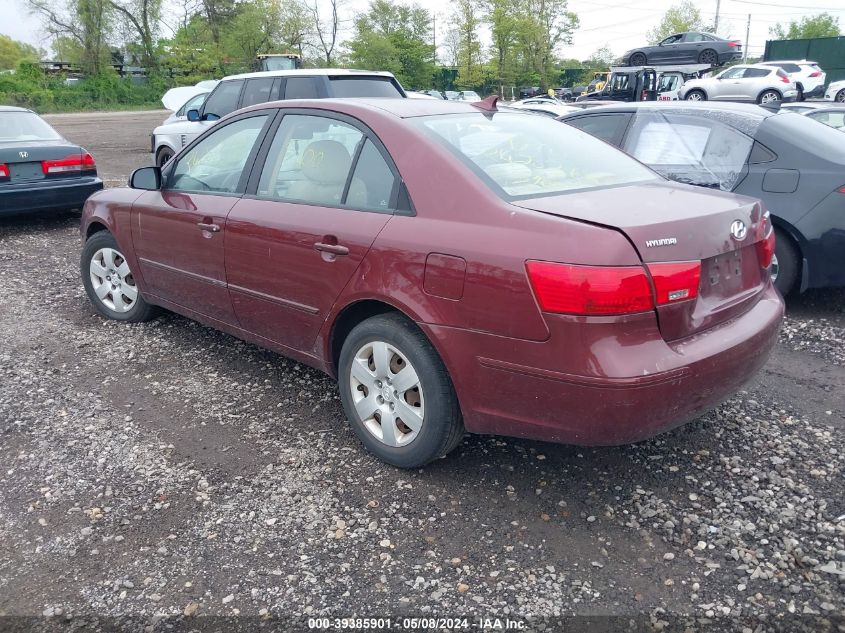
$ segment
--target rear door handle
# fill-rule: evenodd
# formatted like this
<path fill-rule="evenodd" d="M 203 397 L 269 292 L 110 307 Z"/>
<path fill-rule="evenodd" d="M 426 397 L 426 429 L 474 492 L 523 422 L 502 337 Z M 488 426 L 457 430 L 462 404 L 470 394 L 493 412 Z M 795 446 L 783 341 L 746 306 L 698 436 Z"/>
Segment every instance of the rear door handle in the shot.
<path fill-rule="evenodd" d="M 315 250 L 322 252 L 331 254 L 336 255 L 349 255 L 349 249 L 344 246 L 336 244 L 329 244 L 321 242 L 314 243 Z"/>
<path fill-rule="evenodd" d="M 220 226 L 217 224 L 200 222 L 196 225 L 202 230 L 207 231 L 215 233 L 220 231 Z"/>

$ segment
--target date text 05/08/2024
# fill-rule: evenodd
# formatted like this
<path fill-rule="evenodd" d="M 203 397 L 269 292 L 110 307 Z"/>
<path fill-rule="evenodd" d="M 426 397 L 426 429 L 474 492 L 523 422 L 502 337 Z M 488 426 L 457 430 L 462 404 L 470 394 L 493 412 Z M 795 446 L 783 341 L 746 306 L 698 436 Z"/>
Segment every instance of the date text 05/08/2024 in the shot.
<path fill-rule="evenodd" d="M 384 618 L 361 617 L 341 618 L 308 618 L 308 628 L 314 630 L 365 630 L 374 632 L 400 630 L 457 630 L 501 631 L 508 630 L 517 631 L 526 629 L 526 622 L 518 619 L 477 617 L 471 618 L 462 617 L 450 618 L 424 617 Z"/>

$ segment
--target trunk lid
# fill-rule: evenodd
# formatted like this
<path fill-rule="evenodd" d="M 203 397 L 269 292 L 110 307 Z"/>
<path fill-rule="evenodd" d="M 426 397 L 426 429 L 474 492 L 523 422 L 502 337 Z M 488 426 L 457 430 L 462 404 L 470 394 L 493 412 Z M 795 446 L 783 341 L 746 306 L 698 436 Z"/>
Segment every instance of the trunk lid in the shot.
<path fill-rule="evenodd" d="M 764 211 L 760 203 L 750 198 L 673 183 L 657 182 L 515 201 L 516 206 L 611 228 L 622 232 L 630 241 L 644 263 L 700 261 L 701 273 L 697 297 L 658 306 L 657 311 L 661 333 L 666 340 L 676 340 L 725 321 L 748 309 L 754 304 L 769 275 L 760 267 L 756 244 L 762 237 Z M 737 230 L 745 226 L 745 236 L 742 240 L 732 236 L 732 229 Z"/>
<path fill-rule="evenodd" d="M 0 143 L 0 164 L 5 164 L 9 172 L 9 178 L 0 179 L 0 185 L 17 184 L 61 177 L 80 176 L 80 172 L 45 174 L 42 164 L 45 161 L 60 161 L 73 156 L 83 156 L 87 153 L 80 147 L 64 140 L 44 141 L 18 141 L 6 143 Z M 89 175 L 92 170 L 86 169 L 84 175 Z"/>

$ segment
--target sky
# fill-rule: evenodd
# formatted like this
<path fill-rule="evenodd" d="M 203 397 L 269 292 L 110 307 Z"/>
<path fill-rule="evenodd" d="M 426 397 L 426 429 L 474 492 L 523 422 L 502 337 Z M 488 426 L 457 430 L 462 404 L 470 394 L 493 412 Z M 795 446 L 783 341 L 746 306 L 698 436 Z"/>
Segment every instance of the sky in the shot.
<path fill-rule="evenodd" d="M 665 11 L 677 0 L 652 0 L 648 3 L 636 0 L 570 0 L 568 7 L 580 17 L 580 28 L 574 33 L 572 45 L 563 47 L 560 52 L 565 57 L 583 60 L 600 47 L 608 45 L 615 54 L 620 55 L 628 49 L 645 44 L 647 31 L 658 24 Z M 825 11 L 839 17 L 840 24 L 845 30 L 845 3 L 841 0 L 726 0 L 705 0 L 697 4 L 705 20 L 712 20 L 715 16 L 717 1 L 720 1 L 720 34 L 741 40 L 753 57 L 761 55 L 769 35 L 769 28 L 780 22 L 786 23 Z M 13 17 L 0 22 L 0 33 L 34 45 L 50 49 L 38 18 L 28 14 L 24 0 L 0 0 L 0 15 Z M 439 41 L 451 11 L 451 0 L 416 0 L 437 15 L 437 37 Z M 367 0 L 350 0 L 350 8 L 365 7 Z M 750 34 L 746 43 L 746 27 L 749 13 L 751 17 Z M 445 51 L 439 50 L 440 59 L 445 57 Z"/>

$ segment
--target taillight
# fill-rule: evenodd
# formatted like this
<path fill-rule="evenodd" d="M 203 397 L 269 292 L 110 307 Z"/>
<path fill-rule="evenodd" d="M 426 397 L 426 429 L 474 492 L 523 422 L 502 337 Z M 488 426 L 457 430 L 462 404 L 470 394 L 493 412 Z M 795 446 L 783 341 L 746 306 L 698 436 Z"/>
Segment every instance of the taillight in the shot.
<path fill-rule="evenodd" d="M 767 269 L 771 264 L 774 255 L 776 240 L 775 233 L 771 221 L 769 212 L 765 212 L 759 225 L 759 239 L 756 244 L 758 259 L 762 268 Z"/>
<path fill-rule="evenodd" d="M 95 162 L 93 158 L 89 153 L 83 154 L 74 154 L 58 160 L 46 160 L 42 161 L 42 172 L 47 175 L 52 174 L 69 173 L 95 170 Z"/>
<path fill-rule="evenodd" d="M 841 186 L 837 191 L 837 192 L 841 193 L 845 193 L 845 186 Z"/>
<path fill-rule="evenodd" d="M 5 164 L 0 164 L 0 178 L 9 178 L 10 174 L 8 166 Z"/>
<path fill-rule="evenodd" d="M 542 311 L 579 315 L 612 315 L 647 311 L 654 308 L 651 288 L 643 266 L 584 266 L 549 262 L 529 261 L 526 265 L 529 278 Z"/>
<path fill-rule="evenodd" d="M 809 77 L 814 78 L 821 76 L 821 71 L 815 71 L 809 75 Z"/>
<path fill-rule="evenodd" d="M 791 79 L 787 76 L 781 76 L 781 81 L 788 84 L 791 83 Z"/>
<path fill-rule="evenodd" d="M 701 261 L 691 261 L 689 262 L 678 262 L 656 263 L 646 264 L 653 281 L 656 294 L 656 305 L 664 305 L 695 298 L 698 292 L 701 270 Z"/>

